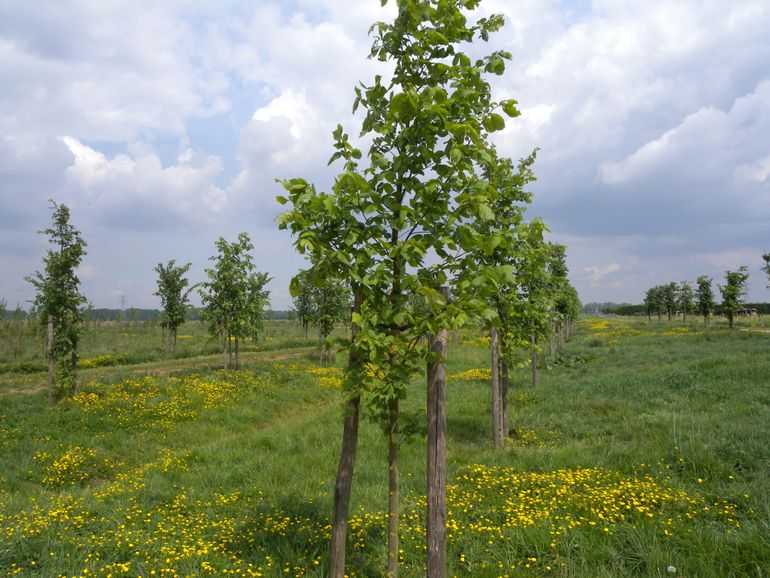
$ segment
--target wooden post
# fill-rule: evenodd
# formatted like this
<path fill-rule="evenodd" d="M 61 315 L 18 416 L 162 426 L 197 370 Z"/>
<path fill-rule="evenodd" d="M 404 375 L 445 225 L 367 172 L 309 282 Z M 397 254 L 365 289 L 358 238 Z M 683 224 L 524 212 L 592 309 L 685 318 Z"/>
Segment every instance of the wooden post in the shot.
<path fill-rule="evenodd" d="M 530 337 L 531 349 L 532 382 L 532 388 L 537 389 L 539 385 L 539 380 L 537 364 L 538 362 L 538 356 L 536 348 L 537 346 L 537 338 L 533 330 Z"/>
<path fill-rule="evenodd" d="M 71 395 L 73 396 L 77 395 L 78 391 L 77 366 L 77 341 L 73 347 L 71 354 L 70 360 L 71 374 Z"/>
<path fill-rule="evenodd" d="M 345 574 L 346 537 L 353 474 L 357 443 L 360 408 L 360 393 L 354 392 L 348 399 L 345 406 L 345 412 L 340 460 L 334 489 L 331 544 L 330 549 L 330 578 L 344 578 Z M 360 293 L 356 293 L 354 297 L 353 313 L 360 311 L 362 297 Z M 352 347 L 349 358 L 349 367 L 353 367 L 359 363 Z M 351 342 L 355 342 L 356 326 L 354 322 L 351 326 Z"/>
<path fill-rule="evenodd" d="M 507 442 L 509 434 L 508 397 L 509 399 L 510 377 L 508 364 L 502 360 L 501 379 L 501 427 L 503 440 L 503 444 Z"/>
<path fill-rule="evenodd" d="M 47 386 L 48 390 L 47 395 L 49 403 L 53 403 L 53 390 L 54 368 L 53 342 L 54 336 L 54 325 L 53 316 L 49 315 L 47 319 L 47 332 L 46 349 L 48 364 L 48 371 Z"/>
<path fill-rule="evenodd" d="M 428 434 L 427 480 L 427 578 L 446 578 L 446 412 L 445 389 L 445 364 L 447 337 L 447 329 L 440 329 L 438 335 L 430 336 L 429 345 L 430 351 L 439 358 L 428 365 L 427 410 Z M 449 299 L 448 288 L 442 286 L 441 291 L 448 303 Z"/>
<path fill-rule="evenodd" d="M 549 345 L 549 357 L 554 358 L 556 354 L 557 347 L 556 338 L 556 324 L 552 321 L 550 324 L 550 329 L 548 341 Z"/>
<path fill-rule="evenodd" d="M 498 448 L 502 445 L 501 410 L 501 402 L 499 362 L 499 355 L 500 351 L 499 344 L 499 333 L 496 327 L 490 326 L 490 333 L 491 369 L 491 392 L 492 430 L 494 447 Z"/>
<path fill-rule="evenodd" d="M 222 338 L 222 349 L 223 365 L 223 369 L 228 370 L 227 343 L 228 337 L 225 328 L 224 323 L 220 321 L 220 331 Z"/>
<path fill-rule="evenodd" d="M 387 578 L 397 578 L 399 569 L 399 537 L 398 533 L 400 516 L 399 505 L 399 480 L 398 455 L 400 444 L 398 428 L 399 400 L 396 396 L 389 401 L 388 416 L 388 470 L 389 474 L 388 487 L 387 547 Z"/>

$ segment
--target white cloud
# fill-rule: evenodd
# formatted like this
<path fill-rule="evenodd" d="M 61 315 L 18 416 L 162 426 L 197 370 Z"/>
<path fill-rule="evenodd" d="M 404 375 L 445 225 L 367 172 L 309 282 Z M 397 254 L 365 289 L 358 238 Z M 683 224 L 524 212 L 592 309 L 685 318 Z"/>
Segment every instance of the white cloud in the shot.
<path fill-rule="evenodd" d="M 739 165 L 735 170 L 736 179 L 737 178 L 741 180 L 752 181 L 763 183 L 768 181 L 768 177 L 770 177 L 770 154 L 754 163 L 747 163 Z"/>
<path fill-rule="evenodd" d="M 593 266 L 584 268 L 583 271 L 588 274 L 591 283 L 597 283 L 607 276 L 620 270 L 621 268 L 619 264 L 615 263 L 611 263 L 603 266 Z"/>
<path fill-rule="evenodd" d="M 116 208 L 123 212 L 123 224 L 128 228 L 145 228 L 141 220 L 148 216 L 148 209 L 162 212 L 161 218 L 174 216 L 188 220 L 197 221 L 208 213 L 216 213 L 222 209 L 226 201 L 225 193 L 212 182 L 221 169 L 221 162 L 217 157 L 198 154 L 188 149 L 182 151 L 174 165 L 165 166 L 150 146 L 136 145 L 130 148 L 133 155 L 119 154 L 111 159 L 72 137 L 62 137 L 63 141 L 73 154 L 75 161 L 69 168 L 72 179 L 70 194 L 85 203 L 96 207 L 97 211 L 111 214 L 112 226 L 121 226 L 121 221 L 114 221 Z"/>
<path fill-rule="evenodd" d="M 696 262 L 703 263 L 712 268 L 723 269 L 736 269 L 741 266 L 749 266 L 754 263 L 758 263 L 762 260 L 760 252 L 752 248 L 735 248 L 722 251 L 703 253 L 696 253 L 692 255 L 692 260 Z"/>
<path fill-rule="evenodd" d="M 82 280 L 88 279 L 92 279 L 96 278 L 97 274 L 96 268 L 90 265 L 81 264 L 76 271 L 77 276 Z"/>

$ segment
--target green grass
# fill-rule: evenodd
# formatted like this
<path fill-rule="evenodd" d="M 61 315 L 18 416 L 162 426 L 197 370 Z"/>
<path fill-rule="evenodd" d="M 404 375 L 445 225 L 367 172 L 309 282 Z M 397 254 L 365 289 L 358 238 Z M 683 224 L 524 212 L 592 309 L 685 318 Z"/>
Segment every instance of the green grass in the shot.
<path fill-rule="evenodd" d="M 770 576 L 770 332 L 726 330 L 720 322 L 707 331 L 694 321 L 684 334 L 672 324 L 630 319 L 582 322 L 579 331 L 554 360 L 542 360 L 540 389 L 529 388 L 529 367 L 515 371 L 510 404 L 511 444 L 499 451 L 491 445 L 488 382 L 450 378 L 447 383 L 450 498 L 449 576 L 671 576 L 666 567 L 675 566 L 679 577 Z M 216 355 L 169 360 L 91 369 L 79 399 L 46 407 L 39 374 L 1 376 L 0 398 L 0 576 L 324 576 L 332 490 L 341 430 L 342 401 L 331 374 L 311 374 L 315 353 L 311 348 L 249 353 L 244 372 L 215 372 Z M 363 419 L 356 464 L 349 559 L 351 576 L 382 576 L 385 565 L 383 515 L 387 498 L 386 447 L 378 425 Z M 403 576 L 423 576 L 424 439 L 407 440 L 401 451 Z M 477 332 L 450 336 L 447 374 L 488 367 L 488 354 Z M 413 383 L 403 409 L 419 415 L 424 413 L 424 385 Z M 285 345 L 292 345 L 296 329 L 287 327 Z"/>
<path fill-rule="evenodd" d="M 176 350 L 170 354 L 165 354 L 162 329 L 156 321 L 134 322 L 114 322 L 95 321 L 85 323 L 79 354 L 86 367 L 100 364 L 97 358 L 111 356 L 100 365 L 133 364 L 166 359 L 183 359 L 219 353 L 220 343 L 208 335 L 206 325 L 199 321 L 189 321 L 179 327 Z M 6 320 L 0 322 L 0 375 L 7 373 L 30 373 L 46 371 L 46 364 L 40 335 L 31 321 L 18 321 Z M 309 341 L 301 338 L 298 323 L 279 320 L 267 320 L 258 341 L 245 340 L 240 347 L 243 352 L 266 351 L 307 345 Z M 318 344 L 311 333 L 309 343 Z"/>

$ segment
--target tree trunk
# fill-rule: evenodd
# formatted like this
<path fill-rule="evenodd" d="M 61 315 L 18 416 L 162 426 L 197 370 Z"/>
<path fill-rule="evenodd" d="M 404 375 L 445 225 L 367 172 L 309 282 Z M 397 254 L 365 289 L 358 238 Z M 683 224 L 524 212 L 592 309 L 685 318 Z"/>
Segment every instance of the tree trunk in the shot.
<path fill-rule="evenodd" d="M 332 527 L 332 535 L 330 549 L 330 578 L 344 578 L 345 572 L 346 539 L 348 518 L 358 434 L 360 407 L 360 395 L 356 391 L 346 402 L 342 441 L 338 471 L 334 489 Z M 351 347 L 348 364 L 350 368 L 358 366 L 358 358 Z M 359 292 L 354 297 L 353 312 L 359 312 L 362 299 Z M 355 343 L 356 331 L 356 324 L 351 324 L 351 344 Z"/>
<path fill-rule="evenodd" d="M 683 325 L 686 326 L 687 322 L 687 312 L 686 308 L 683 308 Z"/>
<path fill-rule="evenodd" d="M 53 341 L 54 339 L 54 325 L 53 316 L 49 315 L 47 319 L 47 329 L 46 350 L 48 362 L 47 397 L 49 403 L 53 403 L 53 391 L 54 371 L 55 367 L 54 362 Z"/>
<path fill-rule="evenodd" d="M 399 567 L 399 538 L 398 534 L 399 524 L 399 491 L 398 458 L 399 445 L 398 434 L 398 407 L 399 401 L 397 396 L 390 401 L 388 423 L 388 459 L 389 481 L 388 508 L 387 543 L 387 578 L 397 578 Z"/>
<path fill-rule="evenodd" d="M 509 430 L 508 403 L 510 380 L 508 364 L 503 360 L 501 364 L 502 368 L 501 373 L 502 374 L 501 385 L 501 425 L 503 440 L 504 444 L 508 440 Z"/>
<path fill-rule="evenodd" d="M 239 345 L 240 341 L 238 337 L 236 335 L 235 342 L 235 368 L 236 370 L 240 369 L 239 350 Z"/>
<path fill-rule="evenodd" d="M 549 357 L 554 358 L 556 355 L 557 348 L 556 345 L 556 339 L 553 332 L 549 338 Z"/>
<path fill-rule="evenodd" d="M 78 390 L 77 369 L 77 343 L 75 343 L 72 350 L 70 359 L 71 369 L 71 387 L 70 391 L 72 396 L 76 395 Z"/>
<path fill-rule="evenodd" d="M 225 330 L 224 324 L 220 324 L 220 330 L 222 338 L 222 351 L 223 365 L 223 369 L 228 370 L 227 343 L 227 333 Z"/>
<path fill-rule="evenodd" d="M 172 348 L 172 352 L 175 353 L 177 344 L 177 328 L 174 328 L 173 335 L 173 341 Z"/>
<path fill-rule="evenodd" d="M 532 382 L 532 387 L 536 390 L 539 386 L 539 380 L 537 364 L 538 362 L 538 356 L 536 348 L 537 344 L 537 338 L 533 330 L 530 337 L 531 349 Z"/>
<path fill-rule="evenodd" d="M 500 401 L 501 397 L 500 392 L 499 359 L 499 333 L 496 327 L 492 326 L 490 330 L 491 373 L 491 402 L 492 424 L 493 443 L 495 448 L 499 448 L 502 444 L 501 425 L 500 420 L 501 414 Z"/>
<path fill-rule="evenodd" d="M 441 329 L 437 336 L 431 336 L 429 342 L 430 351 L 440 358 L 436 361 L 428 364 L 427 377 L 427 421 L 428 425 L 427 460 L 427 578 L 446 578 L 446 413 L 445 390 L 445 364 L 447 337 L 447 329 Z M 448 301 L 448 289 L 441 289 Z"/>

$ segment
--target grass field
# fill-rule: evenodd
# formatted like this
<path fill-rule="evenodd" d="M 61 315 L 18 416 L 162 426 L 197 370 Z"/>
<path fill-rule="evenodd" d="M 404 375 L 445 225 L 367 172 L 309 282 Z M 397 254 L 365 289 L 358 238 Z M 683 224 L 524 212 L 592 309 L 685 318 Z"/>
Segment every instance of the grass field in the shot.
<path fill-rule="evenodd" d="M 530 389 L 528 367 L 516 371 L 510 400 L 511 442 L 503 451 L 491 448 L 487 346 L 477 332 L 451 335 L 448 357 L 449 576 L 691 577 L 770 576 L 770 327 L 754 321 L 729 332 L 720 321 L 706 331 L 696 319 L 689 325 L 625 318 L 588 318 L 555 359 L 543 359 L 540 389 Z M 44 374 L 34 371 L 39 359 L 29 342 L 20 356 L 5 348 L 0 375 L 0 576 L 58 577 L 125 576 L 323 576 L 342 417 L 339 369 L 316 366 L 316 343 L 300 340 L 295 324 L 271 325 L 272 338 L 252 345 L 242 371 L 217 372 L 216 345 L 206 341 L 199 323 L 183 327 L 176 357 L 164 359 L 159 329 L 140 325 L 93 327 L 83 357 L 114 356 L 116 363 L 83 369 L 82 393 L 53 407 L 45 405 Z M 348 560 L 351 577 L 382 576 L 385 565 L 384 526 L 387 480 L 385 441 L 377 424 L 363 420 L 356 467 Z M 402 576 L 424 576 L 424 439 L 405 440 L 402 450 Z M 424 414 L 424 385 L 413 383 L 404 410 Z"/>

